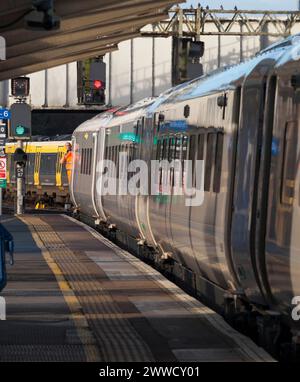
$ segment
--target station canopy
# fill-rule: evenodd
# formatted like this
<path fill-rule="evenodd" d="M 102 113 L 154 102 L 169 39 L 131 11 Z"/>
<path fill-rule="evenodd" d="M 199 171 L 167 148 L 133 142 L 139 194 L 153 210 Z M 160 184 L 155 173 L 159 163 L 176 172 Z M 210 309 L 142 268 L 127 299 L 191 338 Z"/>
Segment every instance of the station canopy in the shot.
<path fill-rule="evenodd" d="M 5 40 L 6 46 L 6 60 L 0 61 L 0 80 L 8 79 L 68 63 L 96 57 L 117 49 L 117 43 L 139 36 L 140 29 L 146 25 L 168 18 L 168 11 L 175 1 L 131 0 L 126 1 L 114 0 L 54 0 L 55 15 L 60 18 L 60 29 L 46 30 L 44 28 L 30 29 L 26 23 L 26 18 L 30 17 L 35 2 L 31 0 L 6 0 L 0 2 L 0 32 L 2 48 Z"/>

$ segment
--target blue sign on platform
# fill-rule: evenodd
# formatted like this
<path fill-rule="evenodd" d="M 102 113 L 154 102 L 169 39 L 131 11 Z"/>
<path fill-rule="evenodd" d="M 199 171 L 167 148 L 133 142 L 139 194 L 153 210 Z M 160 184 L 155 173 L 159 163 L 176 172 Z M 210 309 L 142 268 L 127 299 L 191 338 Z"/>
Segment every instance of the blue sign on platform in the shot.
<path fill-rule="evenodd" d="M 10 120 L 11 118 L 11 114 L 10 110 L 6 109 L 0 109 L 0 119 L 5 120 Z"/>

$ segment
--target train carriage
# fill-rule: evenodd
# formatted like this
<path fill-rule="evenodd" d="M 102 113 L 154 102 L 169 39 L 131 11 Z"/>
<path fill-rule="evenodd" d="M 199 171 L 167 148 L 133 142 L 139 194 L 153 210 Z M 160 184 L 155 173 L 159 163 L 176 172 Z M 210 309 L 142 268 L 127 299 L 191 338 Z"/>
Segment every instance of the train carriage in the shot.
<path fill-rule="evenodd" d="M 69 192 L 69 186 L 65 167 L 60 162 L 65 153 L 65 145 L 66 141 L 45 141 L 40 142 L 24 142 L 24 146 L 23 148 L 27 155 L 28 160 L 25 168 L 26 192 L 29 193 L 35 193 L 38 198 L 46 193 L 49 196 L 55 194 L 58 201 L 64 202 L 68 198 Z M 17 147 L 17 143 L 8 143 L 5 148 L 7 157 L 7 184 L 8 182 L 7 193 L 13 193 L 16 189 L 16 184 L 15 163 L 13 159 L 13 155 Z"/>

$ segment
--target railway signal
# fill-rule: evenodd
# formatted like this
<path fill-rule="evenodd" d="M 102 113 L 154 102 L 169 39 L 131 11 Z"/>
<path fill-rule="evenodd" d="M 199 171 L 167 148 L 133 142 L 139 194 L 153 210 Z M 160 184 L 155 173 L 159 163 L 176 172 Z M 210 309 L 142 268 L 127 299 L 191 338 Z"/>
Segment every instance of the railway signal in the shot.
<path fill-rule="evenodd" d="M 11 80 L 11 92 L 14 97 L 19 97 L 23 98 L 24 97 L 28 97 L 30 92 L 30 78 L 28 77 L 19 77 Z"/>
<path fill-rule="evenodd" d="M 81 63 L 82 67 L 82 71 L 81 78 L 82 85 L 81 90 L 82 88 L 81 102 L 85 104 L 92 105 L 101 105 L 105 104 L 106 75 L 106 65 L 102 58 L 98 58 L 91 60 L 87 60 Z"/>
<path fill-rule="evenodd" d="M 14 139 L 22 140 L 31 139 L 31 108 L 28 104 L 24 103 L 16 103 L 11 106 L 11 120 L 10 137 Z"/>
<path fill-rule="evenodd" d="M 19 148 L 16 151 L 14 155 L 14 160 L 16 164 L 17 188 L 17 215 L 23 214 L 24 208 L 24 193 L 25 173 L 24 169 L 27 161 L 27 156 L 22 149 L 22 141 L 31 139 L 31 108 L 29 104 L 19 102 L 21 103 L 16 103 L 11 106 L 11 116 L 10 133 L 10 137 L 17 140 Z"/>

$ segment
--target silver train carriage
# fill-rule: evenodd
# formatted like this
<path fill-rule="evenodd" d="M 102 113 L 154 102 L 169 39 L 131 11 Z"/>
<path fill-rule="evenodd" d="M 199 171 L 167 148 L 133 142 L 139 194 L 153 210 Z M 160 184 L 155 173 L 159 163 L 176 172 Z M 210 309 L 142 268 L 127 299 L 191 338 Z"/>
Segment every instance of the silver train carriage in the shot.
<path fill-rule="evenodd" d="M 80 212 L 116 227 L 128 235 L 158 249 L 217 287 L 243 295 L 254 306 L 274 310 L 290 318 L 293 296 L 300 296 L 300 152 L 299 114 L 300 94 L 299 38 L 292 37 L 265 50 L 249 61 L 195 80 L 170 90 L 154 100 L 149 100 L 115 112 L 107 113 L 84 123 L 74 133 L 73 144 L 76 149 L 71 193 L 75 204 Z M 131 159 L 143 159 L 149 163 L 151 159 L 166 160 L 204 160 L 204 203 L 199 206 L 185 206 L 185 196 L 172 195 L 165 197 L 151 196 L 105 196 L 98 192 L 97 182 L 101 182 L 102 172 L 96 167 L 101 159 L 110 159 L 117 163 L 119 153 L 126 151 Z M 165 177 L 172 182 L 172 176 Z"/>

